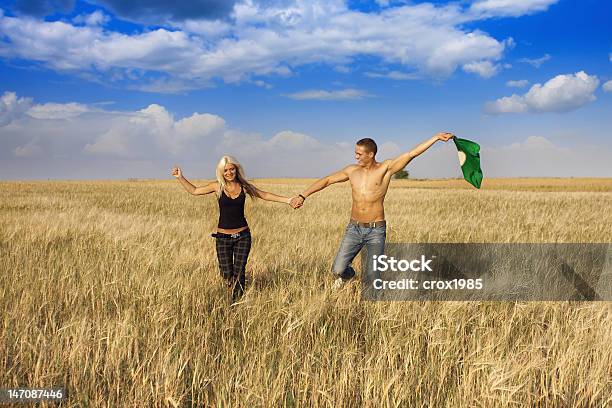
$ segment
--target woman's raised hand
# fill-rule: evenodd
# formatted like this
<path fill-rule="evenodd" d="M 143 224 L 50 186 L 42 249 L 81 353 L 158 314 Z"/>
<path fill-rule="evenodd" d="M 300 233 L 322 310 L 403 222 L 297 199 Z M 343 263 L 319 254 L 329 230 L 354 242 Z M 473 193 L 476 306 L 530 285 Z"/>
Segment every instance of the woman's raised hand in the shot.
<path fill-rule="evenodd" d="M 174 166 L 172 169 L 172 175 L 177 178 L 180 178 L 182 175 L 182 169 L 181 171 L 180 167 Z"/>

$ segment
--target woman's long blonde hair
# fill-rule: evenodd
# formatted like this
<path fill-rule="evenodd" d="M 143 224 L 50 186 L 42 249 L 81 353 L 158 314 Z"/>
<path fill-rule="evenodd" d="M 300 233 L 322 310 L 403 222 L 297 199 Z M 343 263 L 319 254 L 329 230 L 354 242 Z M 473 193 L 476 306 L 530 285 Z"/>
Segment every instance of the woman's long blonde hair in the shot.
<path fill-rule="evenodd" d="M 233 164 L 236 169 L 236 181 L 243 187 L 245 191 L 251 198 L 258 197 L 257 191 L 255 187 L 248 181 L 246 177 L 245 172 L 241 164 L 234 157 L 226 155 L 222 157 L 218 163 L 216 170 L 216 177 L 220 187 L 219 191 L 217 193 L 219 197 L 222 191 L 224 190 L 227 184 L 224 177 L 224 171 L 226 164 Z"/>

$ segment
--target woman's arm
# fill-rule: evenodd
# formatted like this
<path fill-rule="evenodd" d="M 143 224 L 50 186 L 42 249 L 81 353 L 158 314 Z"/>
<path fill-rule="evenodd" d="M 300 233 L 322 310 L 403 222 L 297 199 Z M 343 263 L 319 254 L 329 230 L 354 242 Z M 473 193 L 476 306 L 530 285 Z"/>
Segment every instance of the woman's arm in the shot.
<path fill-rule="evenodd" d="M 268 192 L 259 189 L 259 188 L 255 187 L 256 192 L 258 197 L 266 201 L 269 201 L 282 203 L 289 204 L 290 202 L 290 198 L 288 197 L 278 195 Z"/>
<path fill-rule="evenodd" d="M 186 191 L 193 195 L 205 195 L 217 191 L 219 187 L 217 182 L 212 182 L 202 187 L 197 187 L 185 178 L 182 174 L 182 170 L 178 167 L 174 167 L 172 170 L 172 175 L 175 176 L 180 183 Z"/>

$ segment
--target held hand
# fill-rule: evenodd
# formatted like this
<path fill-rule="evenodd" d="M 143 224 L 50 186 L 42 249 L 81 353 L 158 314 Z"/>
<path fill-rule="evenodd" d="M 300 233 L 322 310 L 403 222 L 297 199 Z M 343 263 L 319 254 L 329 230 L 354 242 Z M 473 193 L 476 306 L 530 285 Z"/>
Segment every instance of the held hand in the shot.
<path fill-rule="evenodd" d="M 177 178 L 180 178 L 182 175 L 182 171 L 179 167 L 175 166 L 172 169 L 172 175 Z"/>
<path fill-rule="evenodd" d="M 291 208 L 297 209 L 301 207 L 303 205 L 304 201 L 301 197 L 297 196 L 293 196 L 295 197 L 292 197 L 289 204 L 293 207 Z"/>
<path fill-rule="evenodd" d="M 453 133 L 447 132 L 441 132 L 436 135 L 437 139 L 446 142 L 455 136 Z"/>

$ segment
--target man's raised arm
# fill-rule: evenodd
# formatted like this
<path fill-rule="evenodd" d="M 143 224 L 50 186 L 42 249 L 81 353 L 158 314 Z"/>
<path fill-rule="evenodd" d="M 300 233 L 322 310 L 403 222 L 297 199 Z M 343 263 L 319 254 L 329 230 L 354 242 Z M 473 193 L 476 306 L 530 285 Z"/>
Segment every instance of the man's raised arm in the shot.
<path fill-rule="evenodd" d="M 394 174 L 401 170 L 405 168 L 408 163 L 414 158 L 418 156 L 424 152 L 432 146 L 436 141 L 440 140 L 447 141 L 454 137 L 453 133 L 446 132 L 442 132 L 437 134 L 431 138 L 423 142 L 415 147 L 411 150 L 395 158 L 390 160 L 389 171 Z"/>
<path fill-rule="evenodd" d="M 348 172 L 347 173 L 348 166 L 343 169 L 337 172 L 322 178 L 316 181 L 300 194 L 292 199 L 290 203 L 293 208 L 297 208 L 301 207 L 304 202 L 305 198 L 327 187 L 332 184 L 348 181 L 349 177 Z"/>

